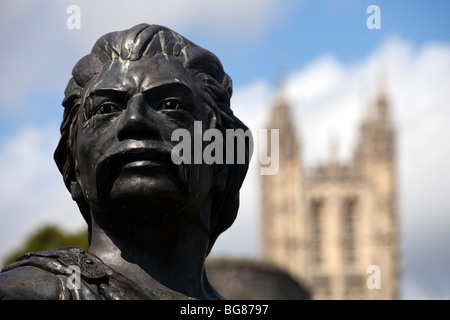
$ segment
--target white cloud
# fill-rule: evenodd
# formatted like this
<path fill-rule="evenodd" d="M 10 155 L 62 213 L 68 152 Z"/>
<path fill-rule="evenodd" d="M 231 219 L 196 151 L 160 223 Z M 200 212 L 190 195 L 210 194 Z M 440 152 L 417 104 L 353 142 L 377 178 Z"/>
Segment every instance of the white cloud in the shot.
<path fill-rule="evenodd" d="M 117 1 L 97 1 L 80 0 L 70 2 L 80 7 L 83 21 L 82 28 L 87 28 L 97 37 L 105 33 L 118 28 L 128 28 L 135 24 L 144 22 L 164 25 L 170 28 L 194 31 L 204 36 L 214 34 L 217 38 L 217 34 L 224 41 L 230 40 L 230 35 L 234 38 L 241 37 L 245 39 L 252 36 L 259 36 L 266 27 L 281 13 L 288 9 L 295 2 L 289 1 L 282 4 L 274 0 L 251 0 L 243 1 L 237 0 L 219 1 L 197 0 L 190 1 L 178 0 L 167 0 L 147 1 L 143 0 Z"/>
<path fill-rule="evenodd" d="M 43 128 L 28 128 L 14 136 L 0 147 L 0 192 L 1 196 L 0 201 L 0 260 L 8 253 L 20 246 L 24 238 L 31 234 L 36 228 L 48 223 L 53 223 L 59 225 L 68 230 L 78 230 L 84 223 L 82 218 L 64 185 L 62 178 L 52 158 L 59 134 L 57 126 Z"/>
<path fill-rule="evenodd" d="M 0 97 L 0 108 L 11 113 L 23 108 L 26 102 L 24 93 L 36 90 L 62 93 L 75 63 L 83 56 L 89 52 L 97 39 L 108 32 L 126 29 L 140 23 L 161 24 L 177 31 L 200 45 L 205 41 L 210 44 L 219 44 L 224 47 L 231 46 L 243 47 L 249 45 L 249 41 L 262 36 L 265 30 L 279 18 L 281 14 L 294 5 L 296 1 L 287 1 L 282 4 L 274 0 L 252 0 L 242 1 L 238 0 L 220 1 L 198 0 L 191 1 L 177 0 L 165 0 L 91 1 L 87 0 L 67 1 L 42 1 L 36 2 L 10 0 L 3 4 L 0 14 L 0 28 L 5 31 L 0 34 L 0 42 L 6 44 L 0 64 L 0 83 L 5 94 Z M 67 15 L 66 8 L 70 5 L 78 5 L 80 9 L 81 30 L 68 30 L 66 26 Z"/>

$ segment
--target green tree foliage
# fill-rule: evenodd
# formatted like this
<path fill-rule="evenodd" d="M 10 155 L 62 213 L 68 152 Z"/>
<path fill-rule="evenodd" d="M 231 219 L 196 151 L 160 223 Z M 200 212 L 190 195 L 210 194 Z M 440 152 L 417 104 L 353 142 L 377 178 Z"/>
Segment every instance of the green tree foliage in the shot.
<path fill-rule="evenodd" d="M 16 258 L 25 253 L 69 246 L 76 246 L 88 250 L 89 247 L 88 242 L 87 228 L 75 233 L 67 233 L 53 225 L 47 225 L 39 229 L 28 237 L 21 248 L 16 250 L 8 255 L 3 262 L 3 266 L 9 264 L 15 261 Z"/>

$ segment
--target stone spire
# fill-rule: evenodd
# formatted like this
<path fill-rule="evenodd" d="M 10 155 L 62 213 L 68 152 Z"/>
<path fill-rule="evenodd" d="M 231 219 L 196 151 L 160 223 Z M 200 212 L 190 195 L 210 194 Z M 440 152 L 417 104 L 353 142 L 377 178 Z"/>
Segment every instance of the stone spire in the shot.
<path fill-rule="evenodd" d="M 305 241 L 306 230 L 304 222 L 304 178 L 297 130 L 292 111 L 289 104 L 285 88 L 281 88 L 277 95 L 270 114 L 268 129 L 274 129 L 279 130 L 279 169 L 276 174 L 261 176 L 262 196 L 262 239 L 263 259 L 283 268 L 295 278 L 300 278 L 306 272 Z"/>
<path fill-rule="evenodd" d="M 268 127 L 270 129 L 279 129 L 279 144 L 280 158 L 282 154 L 284 159 L 299 159 L 300 155 L 300 145 L 298 139 L 298 134 L 296 127 L 295 118 L 288 101 L 287 92 L 286 87 L 281 87 L 275 99 L 274 106 L 271 111 Z"/>

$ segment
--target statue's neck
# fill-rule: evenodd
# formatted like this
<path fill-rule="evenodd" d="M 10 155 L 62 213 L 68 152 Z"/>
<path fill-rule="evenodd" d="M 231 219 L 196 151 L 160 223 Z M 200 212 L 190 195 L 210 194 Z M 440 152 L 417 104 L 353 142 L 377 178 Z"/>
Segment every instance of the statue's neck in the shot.
<path fill-rule="evenodd" d="M 123 221 L 106 222 L 96 218 L 94 213 L 92 221 L 92 234 L 90 251 L 96 255 L 105 263 L 131 280 L 145 287 L 158 290 L 170 289 L 191 297 L 202 299 L 216 299 L 221 298 L 210 285 L 207 280 L 204 268 L 205 259 L 210 235 L 204 224 L 200 223 L 199 219 L 184 219 L 178 216 L 172 221 L 168 219 L 152 225 L 134 224 L 127 219 L 118 219 Z"/>

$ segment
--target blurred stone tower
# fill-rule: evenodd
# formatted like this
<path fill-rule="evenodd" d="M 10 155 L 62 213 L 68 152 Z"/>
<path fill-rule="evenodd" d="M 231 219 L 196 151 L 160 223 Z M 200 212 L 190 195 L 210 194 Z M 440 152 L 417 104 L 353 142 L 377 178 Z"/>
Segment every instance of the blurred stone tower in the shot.
<path fill-rule="evenodd" d="M 389 113 L 389 105 L 384 91 L 379 91 L 375 104 L 370 106 L 366 118 L 362 120 L 359 130 L 358 143 L 351 163 L 342 164 L 333 156 L 327 164 L 304 170 L 297 130 L 285 95 L 281 93 L 275 101 L 268 129 L 279 129 L 279 170 L 276 175 L 262 175 L 262 219 L 263 259 L 281 267 L 310 288 L 314 299 L 396 299 L 398 295 L 398 243 L 395 168 L 395 133 Z"/>
<path fill-rule="evenodd" d="M 276 175 L 263 175 L 262 184 L 263 237 L 264 259 L 274 263 L 288 271 L 293 277 L 306 276 L 307 261 L 305 248 L 307 227 L 304 222 L 305 218 L 304 201 L 305 192 L 304 187 L 304 176 L 301 158 L 300 147 L 295 126 L 292 122 L 292 114 L 284 92 L 280 92 L 270 116 L 271 122 L 267 129 L 270 133 L 272 129 L 279 130 L 279 169 Z M 273 140 L 269 138 L 268 150 L 274 150 L 269 143 Z"/>

